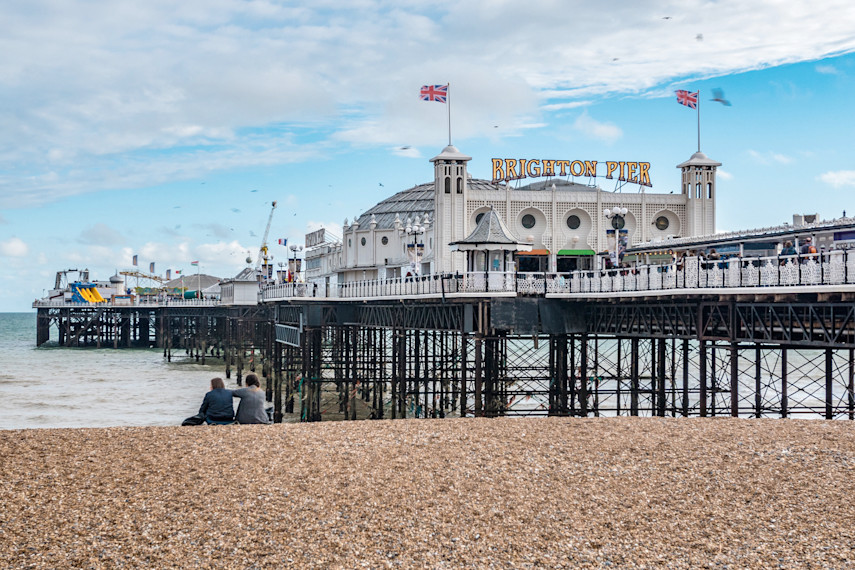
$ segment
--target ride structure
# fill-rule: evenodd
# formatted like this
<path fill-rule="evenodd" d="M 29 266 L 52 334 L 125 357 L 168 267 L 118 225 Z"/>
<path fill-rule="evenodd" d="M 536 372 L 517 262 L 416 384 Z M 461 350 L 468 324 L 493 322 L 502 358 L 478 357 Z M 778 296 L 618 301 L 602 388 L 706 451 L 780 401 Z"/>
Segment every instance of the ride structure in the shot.
<path fill-rule="evenodd" d="M 267 242 L 274 212 L 277 205 L 277 201 L 273 200 L 270 212 L 263 236 L 262 241 L 257 257 L 255 267 L 255 271 L 260 283 L 273 278 L 273 265 L 269 262 L 274 258 L 268 255 L 268 244 Z"/>

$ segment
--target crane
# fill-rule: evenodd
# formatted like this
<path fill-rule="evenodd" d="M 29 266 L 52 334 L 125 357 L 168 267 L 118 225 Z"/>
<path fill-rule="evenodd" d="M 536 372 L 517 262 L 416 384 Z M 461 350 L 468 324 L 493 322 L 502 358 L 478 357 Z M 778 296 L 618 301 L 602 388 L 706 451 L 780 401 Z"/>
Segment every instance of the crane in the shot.
<path fill-rule="evenodd" d="M 267 223 L 263 236 L 262 243 L 259 250 L 255 267 L 256 273 L 257 275 L 261 268 L 262 260 L 263 259 L 266 265 L 268 258 L 268 248 L 267 241 L 274 211 L 278 202 L 273 201 L 272 206 Z"/>

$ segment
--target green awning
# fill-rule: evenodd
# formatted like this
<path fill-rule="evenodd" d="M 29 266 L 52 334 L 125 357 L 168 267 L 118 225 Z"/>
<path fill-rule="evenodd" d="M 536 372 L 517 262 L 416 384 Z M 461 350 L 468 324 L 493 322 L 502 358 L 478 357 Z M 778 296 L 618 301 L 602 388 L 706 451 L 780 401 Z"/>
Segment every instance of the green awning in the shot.
<path fill-rule="evenodd" d="M 591 249 L 563 249 L 558 251 L 557 256 L 592 256 L 596 253 Z"/>

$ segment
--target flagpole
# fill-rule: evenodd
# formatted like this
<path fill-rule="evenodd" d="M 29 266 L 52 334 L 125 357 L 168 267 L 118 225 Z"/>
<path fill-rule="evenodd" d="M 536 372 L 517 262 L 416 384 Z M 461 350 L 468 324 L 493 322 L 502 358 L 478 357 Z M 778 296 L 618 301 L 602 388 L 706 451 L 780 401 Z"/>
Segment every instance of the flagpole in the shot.
<path fill-rule="evenodd" d="M 700 132 L 700 105 L 701 99 L 700 95 L 700 91 L 698 88 L 697 97 L 697 123 L 698 145 L 698 152 L 701 153 Z"/>
<path fill-rule="evenodd" d="M 448 122 L 448 129 L 449 141 L 448 143 L 450 147 L 452 143 L 451 130 L 451 122 L 450 99 L 450 81 L 447 85 L 447 100 Z"/>

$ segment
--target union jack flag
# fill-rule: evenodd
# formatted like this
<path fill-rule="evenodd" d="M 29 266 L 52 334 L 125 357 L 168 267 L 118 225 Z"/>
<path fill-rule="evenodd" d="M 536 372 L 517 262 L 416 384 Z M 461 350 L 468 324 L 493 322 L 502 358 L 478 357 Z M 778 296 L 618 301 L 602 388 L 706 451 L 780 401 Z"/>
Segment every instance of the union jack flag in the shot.
<path fill-rule="evenodd" d="M 444 85 L 425 85 L 421 87 L 420 94 L 420 99 L 424 101 L 434 101 L 443 103 L 447 103 L 448 91 L 448 84 Z"/>
<path fill-rule="evenodd" d="M 678 103 L 693 109 L 697 109 L 698 98 L 699 92 L 691 93 L 686 90 L 677 90 L 676 92 Z"/>

